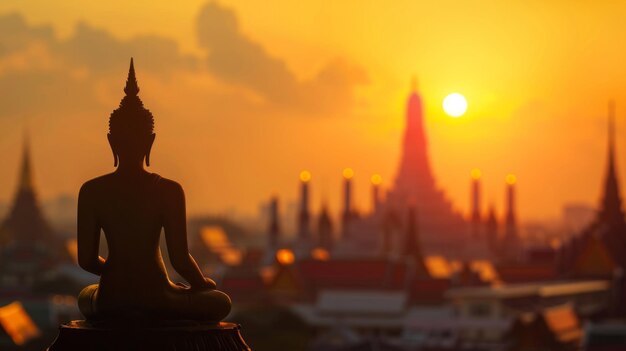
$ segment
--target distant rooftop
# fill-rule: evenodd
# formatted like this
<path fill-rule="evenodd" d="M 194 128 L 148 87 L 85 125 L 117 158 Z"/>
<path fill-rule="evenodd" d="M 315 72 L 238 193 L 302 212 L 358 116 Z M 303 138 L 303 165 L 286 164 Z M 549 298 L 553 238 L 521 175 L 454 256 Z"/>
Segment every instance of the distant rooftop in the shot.
<path fill-rule="evenodd" d="M 609 282 L 602 280 L 592 280 L 588 281 L 571 281 L 549 282 L 501 285 L 499 286 L 477 287 L 467 287 L 450 289 L 445 296 L 450 299 L 469 298 L 479 299 L 481 298 L 502 299 L 532 296 L 549 297 L 555 296 L 570 295 L 605 291 L 609 289 Z"/>

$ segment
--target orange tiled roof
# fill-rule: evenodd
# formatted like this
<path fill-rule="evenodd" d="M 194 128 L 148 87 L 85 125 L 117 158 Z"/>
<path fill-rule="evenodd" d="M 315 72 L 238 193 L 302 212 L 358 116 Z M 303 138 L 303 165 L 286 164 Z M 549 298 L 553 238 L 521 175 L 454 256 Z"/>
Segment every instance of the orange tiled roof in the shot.
<path fill-rule="evenodd" d="M 16 345 L 22 345 L 28 341 L 39 336 L 40 332 L 38 328 L 24 309 L 20 302 L 16 301 L 2 307 L 0 307 L 0 326 Z"/>

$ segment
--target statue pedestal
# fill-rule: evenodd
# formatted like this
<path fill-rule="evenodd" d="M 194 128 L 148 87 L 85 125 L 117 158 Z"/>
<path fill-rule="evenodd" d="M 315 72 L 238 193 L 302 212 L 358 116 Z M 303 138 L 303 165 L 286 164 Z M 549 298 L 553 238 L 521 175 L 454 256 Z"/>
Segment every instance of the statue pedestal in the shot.
<path fill-rule="evenodd" d="M 82 351 L 86 350 L 103 351 L 133 350 L 168 351 L 250 351 L 240 333 L 240 326 L 236 324 L 223 322 L 210 325 L 191 322 L 137 322 L 127 321 L 95 323 L 80 320 L 61 325 L 59 333 L 56 339 L 47 351 Z"/>

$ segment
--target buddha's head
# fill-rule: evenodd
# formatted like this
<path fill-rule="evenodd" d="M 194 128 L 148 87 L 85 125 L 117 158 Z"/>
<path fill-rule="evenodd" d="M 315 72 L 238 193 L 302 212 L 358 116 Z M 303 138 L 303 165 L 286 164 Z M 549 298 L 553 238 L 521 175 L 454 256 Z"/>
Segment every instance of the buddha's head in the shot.
<path fill-rule="evenodd" d="M 109 121 L 109 132 L 107 136 L 114 156 L 114 166 L 117 166 L 119 162 L 134 164 L 142 164 L 144 159 L 148 167 L 150 160 L 150 151 L 155 138 L 154 127 L 154 120 L 150 111 L 144 107 L 142 102 L 138 96 L 139 88 L 136 79 L 132 57 L 131 59 L 129 72 L 124 92 L 126 93 L 125 97 L 121 100 L 119 108 L 112 112 Z"/>

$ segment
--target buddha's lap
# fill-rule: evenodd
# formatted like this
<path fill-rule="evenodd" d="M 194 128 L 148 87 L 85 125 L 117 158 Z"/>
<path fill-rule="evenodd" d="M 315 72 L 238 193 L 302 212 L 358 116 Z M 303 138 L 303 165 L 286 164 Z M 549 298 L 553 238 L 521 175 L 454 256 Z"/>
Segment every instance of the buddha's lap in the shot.
<path fill-rule="evenodd" d="M 217 290 L 165 289 L 161 291 L 152 291 L 148 298 L 139 299 L 129 296 L 125 298 L 109 299 L 98 297 L 98 284 L 93 284 L 83 289 L 79 295 L 78 303 L 79 309 L 87 319 L 109 315 L 125 314 L 131 311 L 136 314 L 144 312 L 148 315 L 160 315 L 181 318 L 206 318 L 217 321 L 226 317 L 230 311 L 231 301 L 227 294 Z"/>

